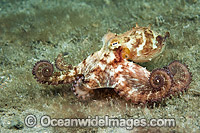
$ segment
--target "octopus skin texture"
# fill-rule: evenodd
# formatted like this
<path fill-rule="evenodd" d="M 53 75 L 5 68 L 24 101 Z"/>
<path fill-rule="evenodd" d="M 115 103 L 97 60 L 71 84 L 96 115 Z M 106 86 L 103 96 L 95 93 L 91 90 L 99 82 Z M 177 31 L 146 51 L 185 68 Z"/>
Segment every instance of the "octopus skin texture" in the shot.
<path fill-rule="evenodd" d="M 103 47 L 98 51 L 94 53 L 89 56 L 76 66 L 68 65 L 63 61 L 62 54 L 59 54 L 55 62 L 56 67 L 62 72 L 54 72 L 54 68 L 52 64 L 48 61 L 44 60 L 38 61 L 33 68 L 32 72 L 37 81 L 41 83 L 47 83 L 51 85 L 65 84 L 72 83 L 73 85 L 72 89 L 77 97 L 84 100 L 90 97 L 96 89 L 103 88 L 107 88 L 114 89 L 120 96 L 125 98 L 127 101 L 130 100 L 135 104 L 146 104 L 154 102 L 158 102 L 163 100 L 167 97 L 171 95 L 175 95 L 187 90 L 189 85 L 191 81 L 191 74 L 187 66 L 183 64 L 178 61 L 174 61 L 167 66 L 160 68 L 155 69 L 151 72 L 145 68 L 133 62 L 146 62 L 151 60 L 160 54 L 163 50 L 166 44 L 165 43 L 166 38 L 169 37 L 168 31 L 164 37 L 151 30 L 150 27 L 141 27 L 137 26 L 128 31 L 122 34 L 117 35 L 117 34 L 109 32 L 102 39 L 103 43 Z"/>

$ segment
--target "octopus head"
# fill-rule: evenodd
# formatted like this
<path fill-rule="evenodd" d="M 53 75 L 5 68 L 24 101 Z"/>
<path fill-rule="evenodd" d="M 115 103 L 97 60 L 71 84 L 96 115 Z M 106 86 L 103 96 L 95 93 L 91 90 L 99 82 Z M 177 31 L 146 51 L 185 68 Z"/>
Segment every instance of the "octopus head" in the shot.
<path fill-rule="evenodd" d="M 154 58 L 158 56 L 164 50 L 165 46 L 165 41 L 169 36 L 169 32 L 166 32 L 165 36 L 161 36 L 149 28 L 151 27 L 139 27 L 137 24 L 136 27 L 135 27 L 130 30 L 126 32 L 121 34 L 117 34 L 109 32 L 105 35 L 104 36 L 102 39 L 104 46 L 105 49 L 110 50 L 115 50 L 119 48 L 119 46 L 122 50 L 121 52 L 122 58 L 136 62 L 146 62 L 150 61 Z"/>
<path fill-rule="evenodd" d="M 168 36 L 169 38 L 169 32 L 167 32 L 165 36 L 162 36 L 153 31 L 149 28 L 143 27 L 136 27 L 131 30 L 121 35 L 117 38 L 121 44 L 122 48 L 123 48 L 122 55 L 126 55 L 124 57 L 135 62 L 146 62 L 151 60 L 159 55 L 164 50 L 165 46 L 165 41 Z"/>
<path fill-rule="evenodd" d="M 108 45 L 109 49 L 113 50 L 119 48 L 121 45 L 120 41 L 116 39 L 111 39 L 108 43 Z"/>
<path fill-rule="evenodd" d="M 107 34 L 106 33 L 102 39 L 104 46 L 110 50 L 113 50 L 118 48 L 122 45 L 121 44 L 119 39 L 118 41 L 117 34 L 109 32 Z"/>

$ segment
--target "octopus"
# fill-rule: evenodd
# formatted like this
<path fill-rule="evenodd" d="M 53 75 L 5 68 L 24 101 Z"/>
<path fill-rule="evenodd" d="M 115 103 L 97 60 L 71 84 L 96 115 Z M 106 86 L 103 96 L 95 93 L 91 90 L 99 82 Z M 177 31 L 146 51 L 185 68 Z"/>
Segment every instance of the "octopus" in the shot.
<path fill-rule="evenodd" d="M 168 31 L 163 37 L 154 31 L 149 27 L 140 27 L 136 24 L 132 29 L 124 33 L 120 34 L 109 32 L 102 37 L 103 46 L 98 52 L 93 53 L 76 66 L 68 65 L 64 60 L 61 53 L 59 54 L 55 61 L 55 66 L 61 72 L 54 72 L 54 66 L 48 60 L 41 60 L 36 63 L 33 68 L 32 73 L 37 81 L 43 84 L 47 83 L 49 85 L 68 84 L 72 83 L 72 90 L 79 99 L 85 100 L 93 96 L 95 90 L 102 88 L 114 89 L 118 95 L 128 101 L 130 101 L 135 104 L 145 104 L 159 102 L 166 99 L 167 97 L 181 93 L 188 90 L 188 87 L 191 81 L 191 74 L 187 66 L 176 60 L 170 63 L 169 65 L 162 68 L 156 68 L 150 72 L 146 68 L 139 65 L 136 63 L 150 61 L 162 53 L 166 45 L 166 40 L 170 35 Z"/>

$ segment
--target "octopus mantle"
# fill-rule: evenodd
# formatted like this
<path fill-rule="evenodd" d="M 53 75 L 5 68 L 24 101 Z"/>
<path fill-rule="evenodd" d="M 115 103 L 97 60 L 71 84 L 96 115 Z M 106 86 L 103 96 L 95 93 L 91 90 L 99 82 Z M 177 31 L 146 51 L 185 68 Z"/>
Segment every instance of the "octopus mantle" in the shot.
<path fill-rule="evenodd" d="M 53 65 L 49 62 L 45 60 L 38 61 L 33 68 L 32 72 L 37 81 L 41 83 L 47 83 L 50 85 L 66 84 L 70 83 L 74 84 L 72 89 L 78 98 L 85 99 L 91 96 L 96 89 L 101 88 L 113 88 L 119 95 L 123 97 L 127 100 L 131 100 L 135 104 L 143 103 L 143 104 L 161 101 L 162 100 L 171 95 L 174 95 L 187 90 L 188 87 L 191 81 L 191 75 L 186 65 L 183 64 L 178 61 L 174 61 L 167 66 L 160 68 L 155 69 L 151 72 L 144 68 L 133 62 L 145 62 L 149 61 L 159 55 L 163 50 L 166 44 L 165 43 L 166 38 L 169 37 L 168 31 L 164 37 L 163 37 L 150 29 L 149 27 L 140 27 L 137 25 L 133 28 L 131 30 L 119 35 L 110 32 L 105 35 L 102 40 L 103 42 L 103 47 L 98 51 L 94 53 L 89 56 L 76 66 L 66 65 L 62 58 L 62 54 L 59 54 L 57 58 L 55 63 L 57 68 L 63 72 L 54 72 Z"/>

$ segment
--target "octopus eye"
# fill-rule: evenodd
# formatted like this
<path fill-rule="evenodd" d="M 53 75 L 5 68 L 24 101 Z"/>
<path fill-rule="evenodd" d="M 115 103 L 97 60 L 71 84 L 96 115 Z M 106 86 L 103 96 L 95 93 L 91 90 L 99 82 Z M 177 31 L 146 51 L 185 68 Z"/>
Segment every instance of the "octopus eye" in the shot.
<path fill-rule="evenodd" d="M 115 49 L 119 47 L 120 47 L 120 42 L 116 39 L 112 39 L 114 40 L 111 40 L 109 47 L 111 49 Z"/>
<path fill-rule="evenodd" d="M 111 45 L 114 46 L 118 44 L 118 42 L 116 42 Z"/>
<path fill-rule="evenodd" d="M 118 43 L 119 42 L 113 42 L 113 41 L 110 43 L 110 47 L 112 47 L 116 48 Z"/>

